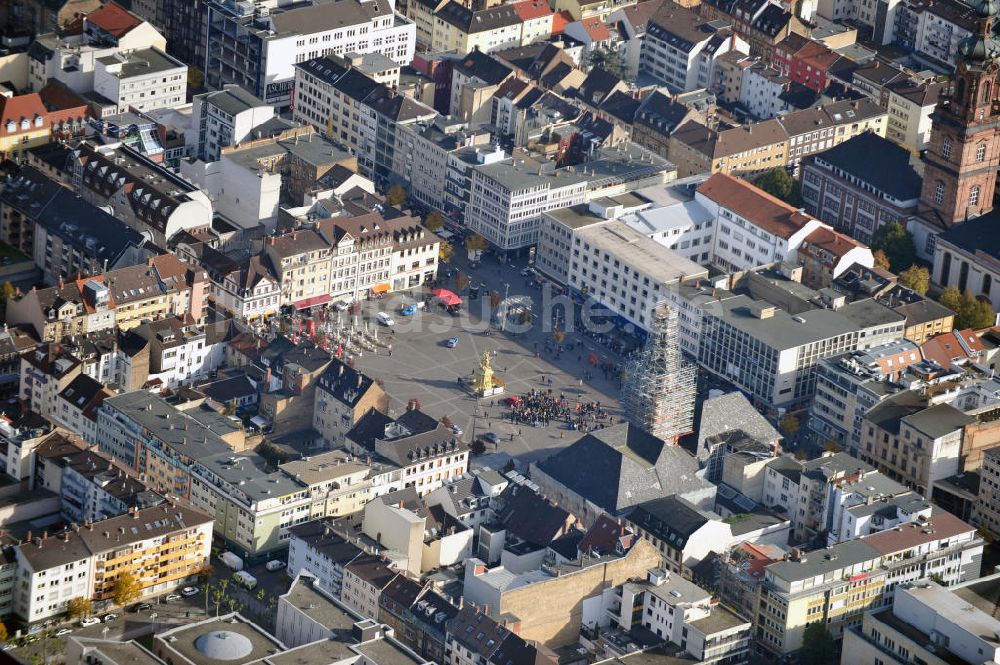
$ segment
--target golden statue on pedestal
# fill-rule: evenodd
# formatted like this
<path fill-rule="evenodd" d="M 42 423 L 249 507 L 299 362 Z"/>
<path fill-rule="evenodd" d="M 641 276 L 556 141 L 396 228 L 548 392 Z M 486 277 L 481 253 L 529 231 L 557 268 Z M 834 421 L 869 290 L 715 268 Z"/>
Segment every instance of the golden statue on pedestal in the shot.
<path fill-rule="evenodd" d="M 491 355 L 488 351 L 482 354 L 480 366 L 474 370 L 471 386 L 472 392 L 478 396 L 489 396 L 503 391 L 503 383 L 497 379 L 491 366 Z"/>

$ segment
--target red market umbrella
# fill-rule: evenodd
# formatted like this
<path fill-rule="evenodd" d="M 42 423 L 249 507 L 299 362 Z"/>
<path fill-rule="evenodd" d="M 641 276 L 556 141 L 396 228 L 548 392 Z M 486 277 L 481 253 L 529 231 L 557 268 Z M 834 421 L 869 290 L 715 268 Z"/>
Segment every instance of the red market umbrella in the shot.
<path fill-rule="evenodd" d="M 432 295 L 438 298 L 447 306 L 452 306 L 461 304 L 462 300 L 456 293 L 446 289 L 440 288 L 432 291 Z"/>

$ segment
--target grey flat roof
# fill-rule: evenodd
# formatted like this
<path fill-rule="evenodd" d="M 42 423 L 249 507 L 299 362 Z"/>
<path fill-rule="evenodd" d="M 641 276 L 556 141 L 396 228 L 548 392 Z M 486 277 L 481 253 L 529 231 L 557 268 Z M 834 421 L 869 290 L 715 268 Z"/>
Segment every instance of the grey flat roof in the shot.
<path fill-rule="evenodd" d="M 267 472 L 267 461 L 256 453 L 246 451 L 239 453 L 231 451 L 197 459 L 196 464 L 207 469 L 235 487 L 252 501 L 258 501 L 283 496 L 304 490 L 305 486 L 281 471 Z"/>
<path fill-rule="evenodd" d="M 122 63 L 121 72 L 117 76 L 121 78 L 129 78 L 142 75 L 163 72 L 180 68 L 187 68 L 185 64 L 155 48 L 151 48 L 129 52 L 124 61 L 120 56 L 114 55 L 97 58 L 101 63 L 107 66 Z"/>
<path fill-rule="evenodd" d="M 934 438 L 944 436 L 966 425 L 976 422 L 975 418 L 967 415 L 949 404 L 937 404 L 921 411 L 905 416 L 904 419 L 909 425 Z"/>
<path fill-rule="evenodd" d="M 804 554 L 805 560 L 795 561 L 787 560 L 774 563 L 767 566 L 767 571 L 778 578 L 789 581 L 797 581 L 818 576 L 880 557 L 881 553 L 863 540 L 852 540 L 834 546 L 825 550 L 816 550 Z"/>
<path fill-rule="evenodd" d="M 285 645 L 256 625 L 251 623 L 238 614 L 231 614 L 195 623 L 188 624 L 158 634 L 157 638 L 163 641 L 167 648 L 175 651 L 192 663 L 210 665 L 221 662 L 205 655 L 196 645 L 197 638 L 215 633 L 234 633 L 248 639 L 252 648 L 250 653 L 238 660 L 239 663 L 248 663 L 285 650 Z"/>
<path fill-rule="evenodd" d="M 225 89 L 205 94 L 205 101 L 212 104 L 230 115 L 234 115 L 252 108 L 268 106 L 266 103 L 238 85 L 227 85 Z"/>
<path fill-rule="evenodd" d="M 356 645 L 353 649 L 365 656 L 367 660 L 379 665 L 412 665 L 426 662 L 389 640 L 380 638 Z"/>
<path fill-rule="evenodd" d="M 749 629 L 751 623 L 741 618 L 728 609 L 721 605 L 712 606 L 710 616 L 691 622 L 692 626 L 707 636 L 717 633 L 734 629 L 743 626 Z"/>
<path fill-rule="evenodd" d="M 755 305 L 767 307 L 771 305 L 765 301 L 758 301 L 744 295 L 739 295 L 716 302 L 714 313 L 734 327 L 745 332 L 766 345 L 779 350 L 784 350 L 857 331 L 858 327 L 854 322 L 834 311 L 825 309 L 816 309 L 801 313 L 794 317 L 777 307 L 773 316 L 764 320 L 751 315 L 750 306 Z"/>
<path fill-rule="evenodd" d="M 177 409 L 160 398 L 146 391 L 134 391 L 104 399 L 104 405 L 112 407 L 148 430 L 152 436 L 178 452 L 193 459 L 200 459 L 223 453 L 232 453 L 232 448 L 212 430 L 221 423 L 205 414 L 202 418 L 195 418 L 194 414 L 202 415 L 198 410 L 184 411 Z M 220 416 L 230 428 L 234 425 Z"/>
<path fill-rule="evenodd" d="M 636 266 L 661 284 L 671 284 L 687 278 L 707 277 L 708 273 L 706 269 L 672 250 L 651 239 L 620 221 L 615 220 L 602 224 L 589 226 L 579 229 L 576 234 L 581 240 L 601 249 L 631 265 Z"/>
<path fill-rule="evenodd" d="M 293 582 L 289 590 L 282 598 L 294 606 L 313 620 L 337 634 L 350 634 L 355 623 L 363 619 L 344 606 L 337 603 L 327 595 L 318 591 L 313 587 L 311 581 L 316 578 L 309 576 L 299 576 Z"/>

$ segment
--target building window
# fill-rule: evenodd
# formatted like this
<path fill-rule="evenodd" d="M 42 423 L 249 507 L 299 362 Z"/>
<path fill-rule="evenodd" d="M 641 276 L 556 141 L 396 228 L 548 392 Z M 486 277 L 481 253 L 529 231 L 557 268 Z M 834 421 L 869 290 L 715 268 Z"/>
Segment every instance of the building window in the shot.
<path fill-rule="evenodd" d="M 978 204 L 980 193 L 980 185 L 975 185 L 970 189 L 969 200 L 969 206 L 977 206 Z"/>
<path fill-rule="evenodd" d="M 942 144 L 942 155 L 946 160 L 950 159 L 952 150 L 951 140 L 945 138 Z"/>
<path fill-rule="evenodd" d="M 945 186 L 943 181 L 937 181 L 935 185 L 934 196 L 934 200 L 935 204 L 940 204 L 943 202 Z"/>
<path fill-rule="evenodd" d="M 985 142 L 981 143 L 977 146 L 976 159 L 977 162 L 983 162 L 985 159 L 986 150 L 986 146 Z"/>
<path fill-rule="evenodd" d="M 988 274 L 984 274 L 982 282 L 982 288 L 981 292 L 983 296 L 989 298 L 991 289 L 992 281 L 992 277 Z"/>

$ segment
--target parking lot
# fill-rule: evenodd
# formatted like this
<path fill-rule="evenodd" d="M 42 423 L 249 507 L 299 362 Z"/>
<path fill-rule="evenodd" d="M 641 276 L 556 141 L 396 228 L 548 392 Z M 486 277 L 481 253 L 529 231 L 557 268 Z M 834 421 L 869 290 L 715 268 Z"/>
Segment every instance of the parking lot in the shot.
<path fill-rule="evenodd" d="M 568 333 L 562 343 L 573 348 L 557 353 L 551 330 L 543 329 L 540 304 L 542 292 L 519 273 L 525 264 L 500 265 L 494 258 L 485 258 L 477 269 L 470 269 L 467 261 L 457 253 L 452 265 L 469 276 L 473 285 L 486 284 L 477 300 L 466 299 L 460 316 L 455 317 L 436 307 L 404 318 L 394 311 L 394 299 L 366 303 L 365 314 L 373 320 L 376 309 L 392 311 L 395 323 L 391 332 L 384 326 L 378 334 L 390 336 L 391 352 L 384 348 L 356 359 L 360 368 L 381 382 L 391 398 L 390 407 L 397 416 L 415 398 L 423 411 L 436 417 L 446 416 L 463 430 L 463 439 L 469 441 L 486 432 L 495 432 L 500 440 L 495 452 L 516 457 L 523 463 L 542 459 L 581 436 L 561 423 L 538 427 L 514 424 L 504 419 L 507 409 L 501 401 L 508 396 L 525 394 L 534 388 L 563 395 L 569 404 L 598 401 L 607 408 L 616 422 L 620 418 L 618 378 L 590 364 L 593 358 L 619 365 L 622 359 L 577 332 Z M 535 300 L 536 319 L 530 329 L 515 335 L 501 333 L 494 325 L 490 326 L 490 290 L 509 297 L 528 296 Z M 460 376 L 466 382 L 479 365 L 483 354 L 490 353 L 493 369 L 506 385 L 505 394 L 478 400 L 457 383 Z M 459 340 L 453 349 L 446 342 L 453 336 Z"/>

